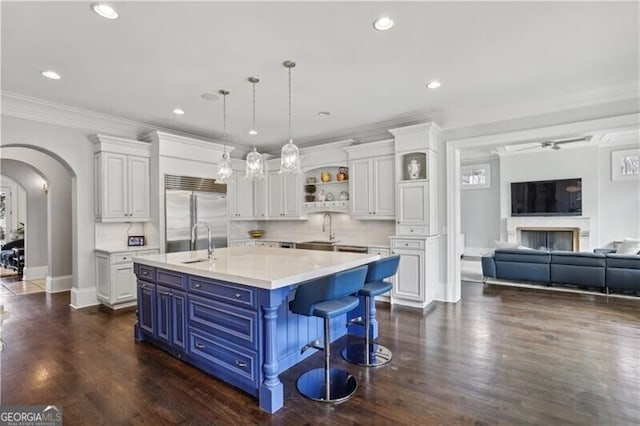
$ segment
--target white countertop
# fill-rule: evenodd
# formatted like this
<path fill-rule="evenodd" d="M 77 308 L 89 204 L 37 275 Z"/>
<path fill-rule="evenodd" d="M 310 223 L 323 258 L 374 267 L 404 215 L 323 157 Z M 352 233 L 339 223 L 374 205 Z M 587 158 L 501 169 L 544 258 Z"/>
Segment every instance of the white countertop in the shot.
<path fill-rule="evenodd" d="M 206 250 L 139 256 L 134 256 L 133 262 L 169 270 L 241 284 L 270 290 L 284 287 L 370 263 L 381 258 L 377 255 L 339 252 L 246 246 L 240 247 L 215 249 L 214 260 L 208 262 Z M 182 263 L 194 259 L 203 259 L 206 261 L 188 264 Z"/>

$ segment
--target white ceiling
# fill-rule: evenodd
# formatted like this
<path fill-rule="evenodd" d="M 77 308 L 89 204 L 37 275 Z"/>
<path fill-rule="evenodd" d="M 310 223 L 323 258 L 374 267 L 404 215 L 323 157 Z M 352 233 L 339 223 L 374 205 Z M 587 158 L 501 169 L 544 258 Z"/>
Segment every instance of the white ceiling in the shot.
<path fill-rule="evenodd" d="M 262 79 L 257 88 L 258 147 L 271 150 L 287 139 L 287 72 L 281 63 L 290 58 L 299 64 L 293 71 L 294 102 L 294 138 L 303 145 L 312 141 L 344 136 L 380 126 L 432 119 L 445 126 L 457 125 L 465 117 L 482 117 L 489 121 L 525 114 L 533 108 L 561 108 L 580 101 L 605 101 L 619 96 L 637 97 L 639 66 L 639 42 L 638 3 L 580 2 L 531 3 L 515 2 L 413 2 L 403 3 L 357 2 L 280 3 L 148 2 L 114 3 L 121 17 L 114 22 L 99 17 L 90 10 L 88 2 L 2 2 L 2 90 L 205 137 L 219 137 L 222 131 L 222 102 L 202 101 L 201 94 L 228 88 L 228 129 L 234 142 L 252 144 L 248 134 L 251 124 L 251 86 L 245 78 L 254 75 Z M 383 13 L 392 17 L 397 25 L 388 32 L 374 32 L 371 22 Z M 39 71 L 52 68 L 62 74 L 62 81 L 42 79 Z M 442 88 L 428 91 L 423 85 L 433 78 L 442 81 Z M 171 111 L 179 106 L 187 113 L 176 117 Z M 317 111 L 331 111 L 331 117 L 318 117 Z"/>

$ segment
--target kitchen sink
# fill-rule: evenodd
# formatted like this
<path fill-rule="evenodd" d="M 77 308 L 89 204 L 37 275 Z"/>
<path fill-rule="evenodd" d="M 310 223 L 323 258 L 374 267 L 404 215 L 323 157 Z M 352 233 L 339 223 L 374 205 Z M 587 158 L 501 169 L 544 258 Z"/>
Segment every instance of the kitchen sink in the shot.
<path fill-rule="evenodd" d="M 336 242 L 326 241 L 309 241 L 307 242 L 297 243 L 296 246 L 297 249 L 317 250 L 326 251 L 335 251 L 335 246 Z"/>
<path fill-rule="evenodd" d="M 180 262 L 180 263 L 185 264 L 190 264 L 204 262 L 208 262 L 211 260 L 209 259 L 192 259 L 188 260 Z M 215 259 L 210 259 L 213 260 Z"/>

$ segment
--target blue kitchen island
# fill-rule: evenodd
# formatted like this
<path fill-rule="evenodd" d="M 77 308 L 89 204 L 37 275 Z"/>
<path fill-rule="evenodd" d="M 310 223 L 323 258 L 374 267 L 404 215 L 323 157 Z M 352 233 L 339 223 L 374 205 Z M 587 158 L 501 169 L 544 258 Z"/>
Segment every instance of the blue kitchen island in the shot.
<path fill-rule="evenodd" d="M 290 313 L 287 303 L 294 298 L 296 286 L 303 282 L 366 264 L 379 259 L 378 255 L 368 254 L 258 247 L 236 247 L 216 250 L 212 260 L 207 259 L 206 251 L 183 252 L 134 257 L 134 270 L 137 277 L 137 295 L 138 319 L 135 325 L 135 338 L 139 341 L 147 341 L 216 377 L 258 398 L 260 407 L 272 413 L 283 407 L 284 389 L 278 375 L 316 351 L 299 352 L 302 346 L 324 334 L 322 320 Z M 346 318 L 342 315 L 331 322 L 331 337 L 334 341 L 346 334 Z"/>

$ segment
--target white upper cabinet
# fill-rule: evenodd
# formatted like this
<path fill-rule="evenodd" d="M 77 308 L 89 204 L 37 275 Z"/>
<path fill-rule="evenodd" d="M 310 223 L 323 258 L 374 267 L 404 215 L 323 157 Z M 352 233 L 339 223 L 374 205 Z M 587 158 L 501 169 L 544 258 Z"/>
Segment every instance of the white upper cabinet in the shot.
<path fill-rule="evenodd" d="M 254 181 L 254 219 L 265 219 L 267 214 L 267 177 L 262 179 L 258 179 Z"/>
<path fill-rule="evenodd" d="M 351 215 L 363 219 L 391 219 L 395 218 L 394 175 L 394 156 L 385 156 L 354 160 L 350 162 L 350 181 Z"/>
<path fill-rule="evenodd" d="M 267 205 L 267 214 L 269 219 L 288 218 L 299 218 L 301 214 L 301 204 L 302 178 L 300 174 L 291 175 L 279 174 L 279 170 L 274 170 L 267 173 L 267 192 L 268 196 Z"/>
<path fill-rule="evenodd" d="M 368 219 L 391 220 L 395 219 L 396 212 L 395 203 L 395 164 L 393 139 L 355 145 L 344 148 L 349 158 L 349 193 L 351 206 L 350 211 L 351 216 L 360 219 Z"/>
<path fill-rule="evenodd" d="M 95 145 L 95 219 L 102 222 L 145 222 L 150 220 L 149 159 L 149 144 L 147 143 L 106 136 L 98 135 L 98 141 Z"/>
<path fill-rule="evenodd" d="M 254 215 L 254 187 L 252 179 L 244 179 L 245 171 L 237 170 L 233 170 L 232 181 L 227 186 L 229 205 L 229 218 L 232 220 L 253 219 Z"/>

